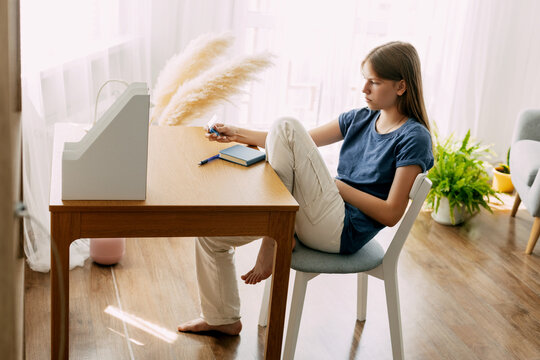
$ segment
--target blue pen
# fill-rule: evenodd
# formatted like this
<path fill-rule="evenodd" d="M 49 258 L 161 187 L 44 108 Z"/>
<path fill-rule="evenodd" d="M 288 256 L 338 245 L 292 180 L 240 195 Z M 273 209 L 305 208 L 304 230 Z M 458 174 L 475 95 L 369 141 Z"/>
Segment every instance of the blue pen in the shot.
<path fill-rule="evenodd" d="M 203 160 L 198 163 L 198 165 L 203 165 L 207 163 L 212 160 L 219 158 L 219 154 L 218 154 L 216 155 L 215 155 L 207 159 Z"/>

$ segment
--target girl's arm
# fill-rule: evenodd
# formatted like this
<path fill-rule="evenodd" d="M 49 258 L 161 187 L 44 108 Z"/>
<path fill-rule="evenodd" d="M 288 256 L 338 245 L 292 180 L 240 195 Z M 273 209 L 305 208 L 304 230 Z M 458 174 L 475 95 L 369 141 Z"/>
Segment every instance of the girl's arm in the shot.
<path fill-rule="evenodd" d="M 210 140 L 227 143 L 233 141 L 251 145 L 255 145 L 264 148 L 267 134 L 267 131 L 261 131 L 251 130 L 223 124 L 217 124 L 213 127 L 220 133 L 220 137 L 212 133 L 207 133 L 206 136 Z M 317 146 L 322 146 L 334 143 L 343 139 L 339 125 L 338 120 L 336 119 L 328 123 L 308 131 Z"/>
<path fill-rule="evenodd" d="M 209 140 L 225 143 L 232 142 L 232 141 L 246 144 L 251 145 L 255 145 L 264 148 L 266 139 L 267 133 L 266 131 L 261 131 L 251 130 L 234 126 L 227 125 L 221 124 L 215 124 L 214 129 L 219 132 L 219 136 L 210 132 L 205 135 Z"/>
<path fill-rule="evenodd" d="M 384 225 L 391 227 L 398 223 L 403 215 L 408 205 L 408 196 L 416 177 L 422 171 L 419 165 L 410 165 L 397 168 L 387 200 L 384 200 L 356 189 L 337 179 L 336 184 L 343 199 L 348 203 L 356 207 L 368 216 Z"/>
<path fill-rule="evenodd" d="M 313 129 L 309 131 L 309 133 L 315 143 L 317 147 L 328 145 L 334 143 L 338 141 L 343 140 L 343 136 L 340 129 L 338 119 L 336 119 L 325 124 Z"/>

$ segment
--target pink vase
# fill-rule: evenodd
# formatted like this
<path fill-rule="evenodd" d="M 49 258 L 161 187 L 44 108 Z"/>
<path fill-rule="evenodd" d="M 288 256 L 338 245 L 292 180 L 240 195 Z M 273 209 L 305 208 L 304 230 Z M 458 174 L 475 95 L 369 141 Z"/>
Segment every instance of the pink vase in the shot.
<path fill-rule="evenodd" d="M 125 253 L 125 238 L 90 238 L 90 256 L 94 262 L 104 265 L 110 265 L 118 263 Z"/>

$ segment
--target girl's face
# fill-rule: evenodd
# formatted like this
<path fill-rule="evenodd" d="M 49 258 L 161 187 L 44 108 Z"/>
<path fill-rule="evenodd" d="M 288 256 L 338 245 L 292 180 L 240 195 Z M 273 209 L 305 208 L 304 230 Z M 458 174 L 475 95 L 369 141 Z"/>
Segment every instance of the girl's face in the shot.
<path fill-rule="evenodd" d="M 403 80 L 399 81 L 388 80 L 379 78 L 375 73 L 370 62 L 366 61 L 363 66 L 362 71 L 365 81 L 363 91 L 367 105 L 372 110 L 386 110 L 396 106 L 397 97 L 403 94 L 405 90 L 405 84 Z"/>

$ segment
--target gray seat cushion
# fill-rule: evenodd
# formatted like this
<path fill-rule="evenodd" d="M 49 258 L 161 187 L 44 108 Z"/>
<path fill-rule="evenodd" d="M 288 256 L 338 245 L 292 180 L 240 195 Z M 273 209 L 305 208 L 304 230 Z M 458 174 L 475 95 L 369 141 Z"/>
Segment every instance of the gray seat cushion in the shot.
<path fill-rule="evenodd" d="M 370 270 L 381 264 L 384 256 L 384 251 L 378 242 L 374 238 L 370 241 L 356 253 L 346 255 L 326 253 L 309 248 L 304 245 L 296 238 L 296 245 L 292 255 L 292 259 L 291 268 L 298 271 L 314 273 L 356 273 Z"/>
<path fill-rule="evenodd" d="M 530 187 L 533 183 L 540 167 L 540 142 L 531 140 L 520 140 L 513 144 L 511 148 L 511 170 L 512 174 L 520 179 Z"/>

